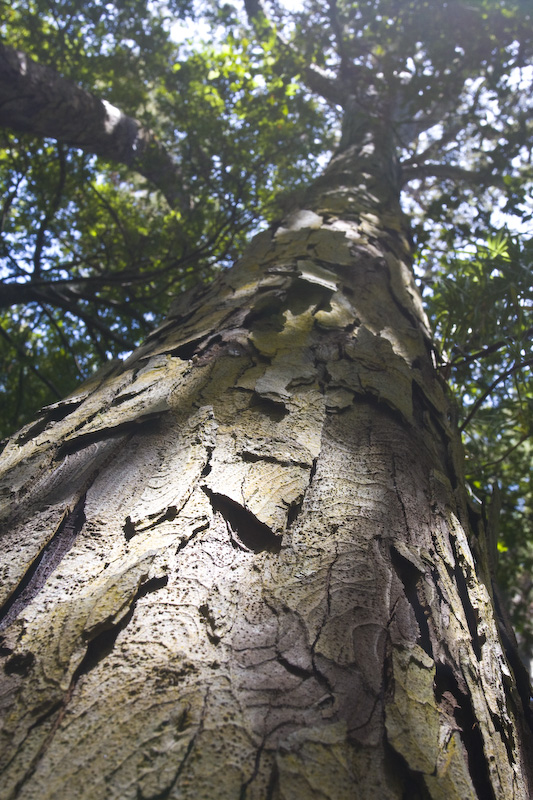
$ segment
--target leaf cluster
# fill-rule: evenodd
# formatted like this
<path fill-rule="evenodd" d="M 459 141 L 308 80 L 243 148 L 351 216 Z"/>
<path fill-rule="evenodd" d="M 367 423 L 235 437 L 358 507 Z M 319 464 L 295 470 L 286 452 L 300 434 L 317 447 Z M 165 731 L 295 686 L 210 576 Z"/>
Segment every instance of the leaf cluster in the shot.
<path fill-rule="evenodd" d="M 533 605 L 533 477 L 532 470 L 533 412 L 533 242 L 501 230 L 483 242 L 473 242 L 461 252 L 441 257 L 427 296 L 427 305 L 433 320 L 440 351 L 440 369 L 449 382 L 458 406 L 460 425 L 464 433 L 467 454 L 466 467 L 474 501 L 479 500 L 486 508 L 495 489 L 501 497 L 501 510 L 498 520 L 498 562 L 495 568 L 499 583 L 506 589 L 511 606 L 513 622 L 525 654 L 533 649 L 532 609 Z"/>

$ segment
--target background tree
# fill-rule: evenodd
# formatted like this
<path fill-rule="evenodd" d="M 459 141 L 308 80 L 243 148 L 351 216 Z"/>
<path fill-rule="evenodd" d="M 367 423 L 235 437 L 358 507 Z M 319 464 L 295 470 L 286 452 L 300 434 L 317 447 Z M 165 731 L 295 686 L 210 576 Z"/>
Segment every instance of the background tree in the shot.
<path fill-rule="evenodd" d="M 383 320 L 384 311 L 374 306 L 368 295 L 368 287 L 355 279 L 356 292 L 366 293 L 366 304 L 357 307 L 357 315 L 349 322 L 348 300 L 340 301 L 340 298 L 354 295 L 354 286 L 343 276 L 343 292 L 327 299 L 336 285 L 333 276 L 323 265 L 335 263 L 341 272 L 346 255 L 342 248 L 334 248 L 334 258 L 329 260 L 321 247 L 327 244 L 327 233 L 322 228 L 337 224 L 341 219 L 346 226 L 344 230 L 353 232 L 357 229 L 361 241 L 359 259 L 354 266 L 359 269 L 366 259 L 378 256 L 381 258 L 388 252 L 392 253 L 390 259 L 385 259 L 392 273 L 392 306 L 389 309 L 385 295 L 377 297 L 386 306 L 392 320 L 396 312 L 393 311 L 395 304 L 404 314 L 420 320 L 421 330 L 425 330 L 416 301 L 413 307 L 404 293 L 398 294 L 400 284 L 405 278 L 395 271 L 405 254 L 400 246 L 403 223 L 387 187 L 392 187 L 393 194 L 407 180 L 415 189 L 411 192 L 412 202 L 432 207 L 432 215 L 441 224 L 432 228 L 431 238 L 420 225 L 419 240 L 422 247 L 434 244 L 438 231 L 450 247 L 452 244 L 458 250 L 471 243 L 478 245 L 472 258 L 455 259 L 455 270 L 465 277 L 451 288 L 449 283 L 441 280 L 440 289 L 433 295 L 433 304 L 442 328 L 443 353 L 439 356 L 441 371 L 448 373 L 454 365 L 463 370 L 462 374 L 470 377 L 471 388 L 464 417 L 470 420 L 483 420 L 480 429 L 486 431 L 490 415 L 481 413 L 490 387 L 493 410 L 500 414 L 500 420 L 510 406 L 510 401 L 515 400 L 512 408 L 520 426 L 525 421 L 521 431 L 514 422 L 501 436 L 496 457 L 491 460 L 501 466 L 508 451 L 517 464 L 525 451 L 523 444 L 527 435 L 528 384 L 522 370 L 531 362 L 528 350 L 529 326 L 526 318 L 529 303 L 528 286 L 526 280 L 510 280 L 511 275 L 521 277 L 527 268 L 527 249 L 501 237 L 490 236 L 489 206 L 494 205 L 495 187 L 498 189 L 497 199 L 507 197 L 508 210 L 513 211 L 521 206 L 524 187 L 527 186 L 528 172 L 520 169 L 520 159 L 528 148 L 527 112 L 520 92 L 510 102 L 509 95 L 513 89 L 508 76 L 523 66 L 530 54 L 530 21 L 519 5 L 483 3 L 474 8 L 459 4 L 392 3 L 380 7 L 380 15 L 374 7 L 363 3 L 330 5 L 325 18 L 323 8 L 310 4 L 305 13 L 296 17 L 293 30 L 276 32 L 258 4 L 247 4 L 248 11 L 255 38 L 245 45 L 250 44 L 251 54 L 267 55 L 261 70 L 260 86 L 254 85 L 247 100 L 245 120 L 254 122 L 260 128 L 264 104 L 276 105 L 275 87 L 279 88 L 278 99 L 282 103 L 282 116 L 288 116 L 291 97 L 300 98 L 302 109 L 295 119 L 295 126 L 303 121 L 308 110 L 313 125 L 319 125 L 316 103 L 313 104 L 301 89 L 299 94 L 295 73 L 322 99 L 323 120 L 332 121 L 337 116 L 341 107 L 344 115 L 343 132 L 337 154 L 322 182 L 318 181 L 305 197 L 304 208 L 315 209 L 304 213 L 304 225 L 301 216 L 289 216 L 284 228 L 275 227 L 280 241 L 272 245 L 272 254 L 258 248 L 268 269 L 275 275 L 277 270 L 268 267 L 269 260 L 282 258 L 286 277 L 271 278 L 271 290 L 259 282 L 263 292 L 263 302 L 256 297 L 246 301 L 248 314 L 242 319 L 243 333 L 240 335 L 246 338 L 244 331 L 249 331 L 261 358 L 267 362 L 275 353 L 269 349 L 269 336 L 272 336 L 272 327 L 281 335 L 288 334 L 288 320 L 291 318 L 302 320 L 306 317 L 303 309 L 294 305 L 295 295 L 291 295 L 289 283 L 296 280 L 294 287 L 309 283 L 325 295 L 321 301 L 316 300 L 313 315 L 320 328 L 346 330 L 353 326 L 372 331 L 372 314 Z M 385 702 L 388 741 L 395 752 L 405 759 L 408 769 L 400 768 L 394 781 L 387 774 L 391 762 L 378 759 L 379 765 L 368 773 L 368 791 L 376 791 L 378 772 L 391 797 L 405 791 L 408 783 L 413 791 L 416 783 L 418 790 L 437 797 L 439 792 L 455 792 L 457 796 L 472 796 L 464 793 L 475 791 L 480 797 L 490 789 L 497 796 L 521 796 L 520 781 L 508 783 L 503 765 L 497 766 L 495 774 L 494 761 L 499 762 L 501 754 L 490 754 L 488 744 L 491 735 L 475 698 L 479 698 L 474 685 L 469 685 L 466 693 L 459 680 L 455 690 L 452 683 L 446 683 L 442 671 L 431 678 L 431 665 L 422 654 L 413 660 L 413 651 L 406 659 L 404 649 L 400 648 L 400 655 L 393 649 L 395 655 L 390 654 L 387 669 L 392 670 L 390 675 L 384 674 L 381 691 L 392 691 L 393 703 L 374 694 L 368 685 L 367 692 L 356 696 L 366 699 L 374 697 L 377 709 Z M 73 436 L 73 444 L 68 444 L 69 433 L 77 414 L 62 419 L 65 412 L 79 404 L 77 399 L 46 412 L 40 423 L 19 436 L 15 451 L 8 449 L 8 460 L 17 452 L 17 447 L 28 440 L 30 459 L 42 464 L 39 434 L 42 429 L 58 449 L 53 459 L 60 456 L 69 459 L 69 453 L 79 452 L 80 442 L 99 442 L 103 431 L 106 436 L 128 431 L 128 420 L 157 419 L 168 401 L 160 397 L 155 405 L 146 394 L 142 402 L 143 413 L 129 408 L 128 403 L 140 392 L 141 384 L 135 390 L 116 395 L 115 404 L 123 407 L 115 418 L 112 410 L 99 427 L 78 419 L 77 428 L 83 431 Z M 428 606 L 421 596 L 419 574 L 430 580 L 423 562 L 418 558 L 422 552 L 418 543 L 414 552 L 401 538 L 392 546 L 396 556 L 392 556 L 397 576 L 414 611 L 418 611 L 418 641 L 423 643 L 428 656 L 432 652 L 438 669 L 451 669 L 453 680 L 458 681 L 462 663 L 452 642 L 446 638 L 451 634 L 440 629 L 447 612 L 442 602 Z M 54 694 L 42 684 L 41 690 L 48 699 L 51 716 L 45 715 L 52 725 L 52 732 L 62 728 L 65 711 L 73 693 L 87 685 L 82 679 L 103 659 L 104 666 L 108 639 L 111 646 L 129 617 L 122 617 L 110 600 L 113 607 L 99 622 L 88 626 L 83 637 L 92 644 L 80 650 L 74 635 L 75 654 L 70 656 L 72 667 L 64 675 L 71 675 L 71 686 L 62 700 L 50 701 Z M 213 326 L 213 319 L 220 321 L 206 340 L 206 331 L 200 331 L 190 323 L 194 332 L 189 339 L 172 339 L 174 335 L 168 325 L 156 333 L 148 347 L 131 357 L 124 370 L 115 371 L 111 383 L 104 383 L 101 390 L 113 394 L 113 381 L 121 375 L 124 381 L 127 375 L 141 379 L 142 371 L 138 373 L 139 360 L 146 354 L 156 355 L 171 351 L 183 359 L 196 347 L 201 368 L 215 342 L 225 342 L 236 350 L 230 354 L 235 358 L 245 357 L 240 348 L 244 345 L 235 335 L 234 329 L 226 324 L 226 317 L 214 308 L 210 323 Z M 238 499 L 218 491 L 216 477 L 209 478 L 201 490 L 209 499 L 214 517 L 208 528 L 216 531 L 218 514 L 234 532 L 229 534 L 236 548 L 248 551 L 278 549 L 271 537 L 273 520 L 267 514 L 268 526 L 262 513 L 243 518 Z M 260 791 L 265 774 L 270 774 L 273 782 L 269 791 L 283 791 L 284 781 L 296 786 L 299 780 L 309 781 L 309 754 L 306 749 L 313 745 L 301 739 L 302 749 L 298 757 L 297 737 L 294 739 L 296 750 L 288 743 L 283 744 L 290 756 L 285 762 L 279 751 L 276 757 L 276 771 L 269 773 L 269 761 L 279 746 L 264 740 L 257 753 L 255 771 L 241 784 L 241 795 Z M 371 349 L 365 349 L 363 339 L 359 339 L 357 356 L 362 372 L 359 372 L 362 390 L 355 391 L 356 396 L 363 394 L 365 402 L 373 395 L 385 406 L 392 406 L 412 426 L 411 412 L 400 394 L 393 392 L 387 380 L 368 377 L 368 364 L 379 373 L 382 368 L 377 366 L 376 358 L 382 358 L 390 374 L 401 387 L 403 371 L 385 355 L 386 346 L 375 341 Z M 415 741 L 406 734 L 416 715 L 424 708 L 425 727 L 431 731 L 430 740 L 436 730 L 432 721 L 432 702 L 437 701 L 439 714 L 454 716 L 456 725 L 462 732 L 460 745 L 456 736 L 447 739 L 447 743 L 441 746 L 452 767 L 433 762 L 428 754 L 434 745 L 421 747 L 422 761 L 414 755 Z M 504 339 L 500 333 L 493 341 L 486 341 L 495 332 L 495 325 L 485 324 L 483 332 L 486 335 L 480 346 L 479 318 L 485 322 L 486 318 L 479 315 L 479 307 L 468 308 L 468 299 L 462 310 L 456 300 L 463 292 L 466 284 L 471 298 L 479 283 L 485 284 L 480 301 L 486 302 L 491 290 L 498 287 L 498 282 L 506 286 L 514 300 L 513 313 L 502 307 L 498 316 L 493 315 L 500 326 L 507 326 Z M 459 540 L 452 547 L 455 557 L 463 569 L 453 573 L 464 606 L 465 622 L 476 647 L 482 648 L 475 658 L 487 666 L 483 642 L 476 630 L 476 613 L 486 623 L 487 620 L 477 598 L 475 601 L 471 592 L 479 589 L 467 588 L 470 577 L 468 557 L 458 547 Z M 228 85 L 228 78 L 236 76 L 228 68 L 228 58 L 235 55 L 227 47 L 221 51 L 222 59 L 217 62 L 213 53 L 207 80 L 215 82 L 214 93 L 210 84 L 204 95 L 211 98 L 207 103 L 218 112 L 223 110 L 223 90 Z M 99 527 L 94 515 L 86 517 L 86 497 L 79 497 L 76 503 L 69 503 L 72 512 L 56 532 L 61 535 L 53 538 L 55 546 L 59 546 L 59 553 L 64 545 L 56 545 L 64 538 L 68 539 L 81 531 Z M 178 508 L 171 504 L 165 512 L 148 513 L 144 520 L 128 514 L 123 525 L 126 542 L 157 527 L 159 534 L 164 534 L 161 524 L 174 521 Z M 324 356 L 317 358 L 327 366 L 324 380 L 334 395 L 328 402 L 330 414 L 346 411 L 350 403 L 347 394 L 353 393 L 353 384 L 339 382 L 340 368 L 335 367 L 332 372 Z M 298 244 L 298 229 L 318 231 L 314 248 L 319 262 L 295 261 L 297 271 L 283 248 L 294 229 L 292 260 L 302 243 Z M 6 605 L 4 621 L 12 621 L 44 582 L 49 574 L 38 567 L 36 571 L 28 572 L 28 587 L 33 581 L 33 589 L 25 595 L 25 590 L 11 598 Z M 315 646 L 318 638 L 313 642 L 313 669 L 297 663 L 277 647 L 276 663 L 302 683 L 319 677 L 320 669 L 317 665 Z M 145 587 L 139 595 L 126 590 L 123 577 L 116 584 L 120 593 L 127 592 L 126 608 L 134 612 L 136 603 L 150 589 L 163 589 L 168 577 L 150 577 L 144 573 L 132 577 L 134 584 Z M 211 596 L 209 602 L 195 604 L 208 629 L 207 640 L 214 646 L 227 639 L 223 625 L 214 614 Z M 339 757 L 345 759 L 345 742 L 340 728 L 334 726 L 316 733 L 315 744 L 319 751 L 331 734 L 334 738 L 329 743 L 330 755 L 339 749 Z M 292 526 L 294 542 L 306 527 L 305 517 L 299 518 L 303 500 L 297 495 L 288 502 L 289 518 L 286 520 L 289 530 Z M 14 652 L 8 647 L 8 674 L 23 675 L 33 665 L 27 652 Z M 442 410 L 436 411 L 440 402 L 429 383 L 417 384 L 432 406 L 424 411 L 438 426 L 443 426 Z M 198 435 L 209 456 L 201 469 L 206 478 L 217 462 L 211 460 L 208 429 L 211 423 L 198 421 Z M 271 381 L 259 391 L 256 384 L 256 395 L 287 407 L 286 401 L 274 398 L 284 397 L 281 385 Z M 471 713 L 466 711 L 465 698 L 470 691 L 476 714 L 481 714 L 481 720 L 473 716 L 482 731 L 481 739 L 466 734 Z M 237 271 L 236 284 L 222 276 L 213 285 L 213 291 L 223 293 L 228 284 L 237 295 L 241 290 L 245 295 L 244 285 L 239 285 L 244 271 Z M 459 356 L 449 349 L 449 330 L 465 325 L 466 341 L 455 341 Z M 429 671 L 430 683 L 438 688 L 434 700 L 421 701 L 420 691 L 425 686 L 424 669 Z M 470 754 L 469 777 L 461 771 L 462 756 L 456 761 L 450 746 L 462 748 Z M 475 550 L 480 574 L 487 580 L 487 565 L 485 563 L 485 547 L 480 539 Z M 472 762 L 483 750 L 492 766 L 486 772 L 475 772 Z M 405 686 L 408 696 L 414 684 L 417 701 L 404 707 L 399 701 L 399 686 Z M 53 754 L 46 754 L 42 744 L 36 752 L 33 768 L 46 769 L 42 765 L 48 760 L 54 761 Z M 418 357 L 411 361 L 414 369 L 421 369 L 427 357 L 424 344 L 413 345 Z M 480 682 L 485 694 L 495 691 L 494 702 L 504 703 L 503 695 L 499 695 L 498 683 L 494 672 L 495 684 Z M 245 462 L 269 461 L 269 458 L 244 448 L 240 454 Z M 217 163 L 214 155 L 210 165 L 200 158 L 195 171 L 204 178 Z M 213 293 L 200 293 L 196 305 L 207 314 Z M 441 654 L 434 631 L 440 631 L 453 653 Z M 369 150 L 365 150 L 365 135 L 370 137 L 368 144 L 377 144 L 378 160 L 368 160 Z M 447 586 L 445 575 L 437 566 L 433 579 L 441 591 Z M 406 521 L 414 522 L 406 509 L 407 494 L 396 487 Z M 486 512 L 487 527 L 492 530 L 498 491 L 495 490 L 492 511 Z M 238 21 L 227 6 L 222 12 L 225 24 L 236 26 Z M 362 770 L 365 756 L 358 756 L 348 769 L 354 779 L 354 771 Z M 477 204 L 478 221 L 474 223 L 467 205 L 475 195 Z M 183 791 L 181 778 L 175 776 L 165 791 Z M 288 362 L 285 367 L 293 377 L 302 368 L 301 361 Z M 488 639 L 492 658 L 496 657 L 496 642 L 494 632 L 489 630 Z M 200 87 L 194 81 L 188 83 L 190 97 L 196 98 L 195 92 L 203 96 Z M 527 708 L 528 690 L 522 679 L 518 680 L 523 701 Z M 314 486 L 313 470 L 318 469 L 319 480 L 324 480 L 323 467 L 315 464 L 311 471 L 310 486 Z M 290 759 L 302 757 L 306 763 L 301 774 Z M 272 192 L 257 192 L 265 202 L 264 209 L 272 202 Z M 448 209 L 453 206 L 454 218 L 459 221 L 453 229 L 452 237 Z M 497 123 L 485 130 L 484 122 L 490 114 L 497 117 Z M 185 306 L 176 305 L 174 315 L 186 320 Z M 477 479 L 480 486 L 494 473 L 487 469 Z M 258 256 L 253 248 L 246 264 L 248 271 Z M 183 207 L 191 206 L 190 187 L 185 183 L 184 197 L 188 200 Z M 282 610 L 270 595 L 270 602 L 274 602 L 273 612 L 279 621 Z M 186 759 L 193 750 L 196 734 L 188 740 Z M 236 127 L 233 117 L 223 118 L 233 134 Z M 426 634 L 422 619 L 425 612 L 432 620 Z M 355 161 L 346 160 L 351 148 L 360 153 Z M 282 551 L 290 563 L 291 545 L 284 545 Z M 396 319 L 392 336 L 400 335 L 401 327 Z M 464 519 L 464 500 L 458 499 L 460 516 Z M 275 358 L 278 370 L 288 353 Z M 288 292 L 281 306 L 276 292 Z M 456 462 L 448 476 L 457 481 Z M 291 198 L 287 202 L 302 206 L 303 199 Z M 228 88 L 233 95 L 238 84 L 233 79 Z M 340 551 L 336 551 L 330 567 L 336 575 L 334 566 Z M 461 614 L 455 600 L 451 601 L 454 614 Z M 420 434 L 426 417 L 417 418 Z M 353 717 L 348 716 L 351 725 L 352 747 L 354 739 Z M 271 463 L 281 463 L 279 455 L 272 454 Z M 406 353 L 408 349 L 405 338 L 398 340 Z M 450 314 L 450 301 L 457 312 L 456 319 Z M 295 613 L 294 597 L 291 596 L 289 607 Z M 272 85 L 269 87 L 264 76 L 272 75 Z M 51 435 L 50 423 L 56 421 L 55 433 Z M 282 419 L 272 417 L 273 409 L 270 409 L 271 424 Z M 390 622 L 393 627 L 399 623 L 394 614 Z M 60 703 L 60 711 L 53 721 L 57 702 Z M 296 328 L 292 332 L 292 349 L 295 345 Z M 459 223 L 463 214 L 468 230 Z M 475 663 L 474 655 L 468 654 L 469 664 Z M 161 370 L 159 378 L 164 380 L 169 376 Z M 204 740 L 202 722 L 197 730 Z M 57 564 L 57 554 L 49 559 L 52 564 Z M 480 239 L 485 242 L 485 252 L 479 247 Z M 517 676 L 520 676 L 519 665 L 513 664 Z M 206 218 L 211 218 L 213 208 L 208 208 Z M 330 232 L 343 230 L 342 227 L 326 229 Z M 222 345 L 221 357 L 229 355 Z M 109 632 L 103 640 L 98 631 Z M 194 205 L 190 208 L 192 215 L 186 218 L 194 219 Z M 199 57 L 187 59 L 187 71 L 190 63 Z M 436 781 L 431 779 L 433 769 L 438 777 Z M 204 399 L 211 390 L 202 389 Z M 328 588 L 328 610 L 332 601 Z M 449 600 L 453 587 L 446 588 Z M 332 679 L 328 688 L 339 685 Z M 183 729 L 191 727 L 182 719 Z M 291 457 L 294 463 L 298 461 L 293 451 Z M 470 780 L 475 788 L 465 788 Z M 270 119 L 265 133 L 271 132 Z M 257 548 L 257 537 L 264 543 Z M 457 641 L 466 642 L 460 633 Z M 247 502 L 244 502 L 244 510 L 249 513 Z M 379 274 L 379 262 L 373 264 Z M 263 616 L 260 624 L 268 626 Z M 148 370 L 152 380 L 157 376 Z M 203 541 L 208 541 L 209 535 L 202 536 Z M 473 314 L 469 322 L 467 310 Z M 43 593 L 36 603 L 43 602 Z M 274 18 L 280 10 L 273 9 Z M 97 595 L 93 590 L 91 603 Z M 515 383 L 509 389 L 509 379 Z M 286 413 L 279 407 L 276 413 Z M 415 714 L 409 723 L 409 713 Z M 450 270 L 443 262 L 441 268 Z M 241 391 L 250 387 L 240 385 Z M 356 316 L 363 315 L 364 323 Z M 175 73 L 182 73 L 183 65 Z M 182 538 L 184 547 L 188 537 Z M 432 30 L 432 36 L 427 36 L 427 31 Z M 502 165 L 508 172 L 502 174 Z M 513 360 L 509 361 L 509 354 L 513 354 Z M 288 282 L 282 291 L 283 281 Z M 193 530 L 194 536 L 201 527 Z M 452 538 L 458 534 L 453 529 Z M 270 563 L 266 555 L 264 563 Z M 365 201 L 364 211 L 360 204 Z M 246 537 L 251 534 L 253 542 Z M 24 612 L 27 621 L 31 618 Z M 477 516 L 473 508 L 471 514 Z M 244 79 L 249 80 L 245 72 Z"/>

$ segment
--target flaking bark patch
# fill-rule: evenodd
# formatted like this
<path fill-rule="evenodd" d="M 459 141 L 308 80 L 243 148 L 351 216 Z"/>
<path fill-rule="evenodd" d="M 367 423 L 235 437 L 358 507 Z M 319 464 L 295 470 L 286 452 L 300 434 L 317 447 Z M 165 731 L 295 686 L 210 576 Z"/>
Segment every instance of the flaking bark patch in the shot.
<path fill-rule="evenodd" d="M 36 595 L 73 545 L 85 522 L 84 506 L 86 501 L 84 495 L 71 511 L 66 513 L 57 530 L 50 540 L 32 563 L 12 594 L 6 601 L 0 610 L 0 630 L 9 626 Z"/>

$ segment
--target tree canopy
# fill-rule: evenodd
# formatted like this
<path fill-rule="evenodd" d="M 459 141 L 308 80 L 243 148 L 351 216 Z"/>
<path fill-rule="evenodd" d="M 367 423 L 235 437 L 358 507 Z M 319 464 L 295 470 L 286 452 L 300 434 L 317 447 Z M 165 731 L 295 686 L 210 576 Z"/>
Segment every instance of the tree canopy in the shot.
<path fill-rule="evenodd" d="M 403 187 L 404 208 L 412 217 L 417 256 L 415 266 L 436 334 L 435 362 L 456 398 L 458 419 L 467 444 L 467 467 L 473 503 L 481 502 L 498 540 L 500 580 L 512 597 L 515 623 L 526 652 L 533 647 L 533 630 L 528 622 L 533 604 L 533 488 L 531 478 L 531 437 L 533 424 L 531 242 L 533 23 L 529 0 L 350 0 L 306 1 L 294 12 L 280 2 L 192 3 L 188 0 L 99 2 L 15 0 L 0 3 L 0 160 L 1 202 L 0 383 L 3 435 L 28 420 L 39 406 L 59 399 L 108 360 L 127 354 L 163 318 L 173 297 L 231 264 L 248 236 L 290 210 L 340 142 L 362 121 L 379 120 L 395 155 L 398 173 L 390 177 Z M 120 131 L 121 139 L 105 142 L 102 134 Z"/>

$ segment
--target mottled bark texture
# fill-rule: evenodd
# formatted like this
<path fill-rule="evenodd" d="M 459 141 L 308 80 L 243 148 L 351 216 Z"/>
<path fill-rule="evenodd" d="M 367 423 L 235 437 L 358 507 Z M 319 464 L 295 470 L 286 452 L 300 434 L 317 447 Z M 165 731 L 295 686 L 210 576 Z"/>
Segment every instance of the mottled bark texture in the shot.
<path fill-rule="evenodd" d="M 459 445 L 441 382 L 433 366 L 430 335 L 410 268 L 410 252 L 392 165 L 377 137 L 357 135 L 311 190 L 303 209 L 253 240 L 239 263 L 208 286 L 178 298 L 166 324 L 125 362 L 52 407 L 8 443 L 3 453 L 2 627 L 2 800 L 129 800 L 165 798 L 238 800 L 401 800 L 525 800 L 529 797 L 525 713 L 497 631 L 484 569 L 482 531 L 478 528 L 475 559 L 465 533 L 468 524 Z"/>
<path fill-rule="evenodd" d="M 175 205 L 180 195 L 180 172 L 178 167 L 152 132 L 105 100 L 101 100 L 79 86 L 61 76 L 51 68 L 37 63 L 24 53 L 4 45 L 0 41 L 0 125 L 23 133 L 53 138 L 111 161 L 122 163 L 132 168 L 161 190 L 171 205 Z"/>

